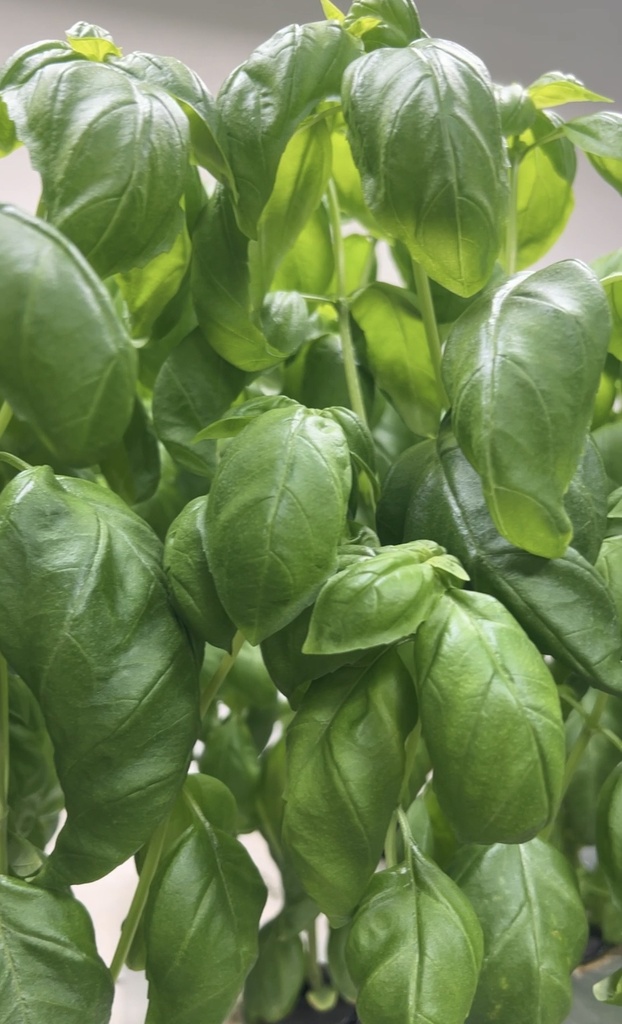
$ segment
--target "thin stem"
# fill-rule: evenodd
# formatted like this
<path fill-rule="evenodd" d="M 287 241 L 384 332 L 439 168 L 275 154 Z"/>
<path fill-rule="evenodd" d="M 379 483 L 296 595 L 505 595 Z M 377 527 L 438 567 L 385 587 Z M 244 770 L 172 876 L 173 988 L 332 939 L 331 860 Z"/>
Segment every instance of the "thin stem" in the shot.
<path fill-rule="evenodd" d="M 19 471 L 29 470 L 33 468 L 31 465 L 11 453 L 5 452 L 0 452 L 0 462 L 3 462 L 11 466 Z"/>
<path fill-rule="evenodd" d="M 402 785 L 400 793 L 400 804 L 401 806 L 408 795 L 409 781 L 416 762 L 417 753 L 422 732 L 420 719 L 408 737 L 406 744 L 406 754 L 405 767 Z"/>
<path fill-rule="evenodd" d="M 324 304 L 329 304 L 334 305 L 336 301 L 334 297 L 325 296 L 309 293 L 301 293 L 302 298 L 309 302 L 314 302 Z"/>
<path fill-rule="evenodd" d="M 165 820 L 161 822 L 149 841 L 140 877 L 126 918 L 122 925 L 120 938 L 110 968 L 111 978 L 116 982 L 130 950 L 146 905 L 150 887 L 158 867 L 163 850 L 165 837 L 169 822 L 169 815 Z"/>
<path fill-rule="evenodd" d="M 413 260 L 412 264 L 416 289 L 421 309 L 421 313 L 426 335 L 429 353 L 433 368 L 438 391 L 444 408 L 449 408 L 449 401 L 443 384 L 441 367 L 442 353 L 442 347 L 428 276 L 419 263 Z"/>
<path fill-rule="evenodd" d="M 5 401 L 0 408 L 0 438 L 4 434 L 13 416 L 13 411 L 10 405 Z"/>
<path fill-rule="evenodd" d="M 324 981 L 318 961 L 317 943 L 316 924 L 315 920 L 306 933 L 307 941 L 307 980 L 309 985 L 312 990 L 317 992 L 324 987 Z"/>
<path fill-rule="evenodd" d="M 201 696 L 201 702 L 200 709 L 201 719 L 204 719 L 214 699 L 227 676 L 234 665 L 239 652 L 245 641 L 243 635 L 238 631 L 233 638 L 231 654 L 225 654 L 222 659 L 216 671 L 210 680 L 203 689 Z"/>
<path fill-rule="evenodd" d="M 510 191 L 508 205 L 508 216 L 506 232 L 506 248 L 505 259 L 507 272 L 510 277 L 516 273 L 518 246 L 518 193 L 520 161 L 516 154 L 512 154 L 509 177 L 510 185 Z"/>
<path fill-rule="evenodd" d="M 352 339 L 347 301 L 346 260 L 344 243 L 341 228 L 341 219 L 337 191 L 334 183 L 331 179 L 328 186 L 328 206 L 336 270 L 338 297 L 337 304 L 343 361 L 349 398 L 353 411 L 367 427 L 367 420 L 362 392 L 358 375 L 354 347 Z"/>
<path fill-rule="evenodd" d="M 565 691 L 560 689 L 559 694 L 560 698 L 564 701 L 571 707 L 586 721 L 590 718 L 590 712 L 585 709 L 581 703 Z M 622 753 L 622 740 L 615 733 L 599 724 L 593 731 L 605 737 Z"/>
<path fill-rule="evenodd" d="M 388 868 L 394 867 L 397 863 L 397 829 L 398 811 L 393 813 L 386 835 L 384 847 L 385 861 Z"/>
<path fill-rule="evenodd" d="M 0 653 L 0 875 L 8 874 L 8 848 L 7 837 L 8 815 L 9 765 L 9 690 L 8 669 L 6 660 Z"/>

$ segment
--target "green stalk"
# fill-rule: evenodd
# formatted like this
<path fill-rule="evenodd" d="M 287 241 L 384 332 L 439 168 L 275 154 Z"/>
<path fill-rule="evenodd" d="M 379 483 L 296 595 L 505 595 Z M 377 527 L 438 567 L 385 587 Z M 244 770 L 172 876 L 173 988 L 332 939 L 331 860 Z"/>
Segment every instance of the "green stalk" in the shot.
<path fill-rule="evenodd" d="M 328 205 L 337 281 L 338 298 L 336 303 L 338 311 L 342 353 L 347 386 L 352 409 L 363 423 L 368 426 L 362 392 L 357 370 L 354 347 L 352 339 L 347 301 L 347 290 L 345 248 L 341 228 L 341 219 L 337 191 L 334 183 L 331 179 L 328 188 Z"/>
<path fill-rule="evenodd" d="M 385 839 L 384 850 L 385 860 L 387 868 L 394 867 L 397 863 L 397 829 L 398 813 L 396 810 L 392 815 Z"/>
<path fill-rule="evenodd" d="M 214 699 L 227 676 L 234 665 L 239 652 L 245 641 L 243 635 L 238 631 L 233 638 L 231 654 L 225 654 L 222 659 L 216 671 L 210 680 L 202 690 L 201 699 L 200 712 L 202 721 L 204 719 Z"/>
<path fill-rule="evenodd" d="M 20 472 L 26 470 L 32 469 L 32 466 L 11 453 L 4 452 L 0 452 L 0 462 L 3 462 L 11 466 Z"/>
<path fill-rule="evenodd" d="M 324 986 L 324 981 L 318 961 L 316 926 L 315 920 L 306 933 L 307 943 L 307 965 L 306 974 L 309 987 L 315 992 L 320 991 Z"/>
<path fill-rule="evenodd" d="M 419 263 L 414 260 L 412 262 L 415 284 L 428 345 L 428 349 L 433 368 L 438 391 L 444 408 L 449 408 L 449 401 L 443 384 L 441 367 L 442 353 L 442 345 L 434 308 L 430 285 L 428 276 Z"/>
<path fill-rule="evenodd" d="M 510 277 L 516 273 L 517 265 L 518 241 L 518 206 L 519 160 L 515 153 L 511 158 L 509 179 L 510 183 L 510 190 L 508 206 L 508 217 L 506 231 L 506 248 L 505 259 L 507 272 Z"/>
<path fill-rule="evenodd" d="M 0 438 L 4 434 L 13 416 L 13 411 L 10 405 L 5 401 L 0 408 Z"/>
<path fill-rule="evenodd" d="M 8 874 L 8 846 L 7 837 L 8 815 L 9 765 L 9 691 L 8 668 L 6 660 L 0 653 L 0 875 Z"/>

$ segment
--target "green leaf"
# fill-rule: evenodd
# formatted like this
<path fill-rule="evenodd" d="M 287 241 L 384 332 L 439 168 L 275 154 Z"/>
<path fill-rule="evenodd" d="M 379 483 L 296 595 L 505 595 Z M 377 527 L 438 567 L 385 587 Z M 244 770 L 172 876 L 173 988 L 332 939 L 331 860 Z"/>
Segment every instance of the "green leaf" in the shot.
<path fill-rule="evenodd" d="M 180 1024 L 222 1024 L 230 1011 L 257 956 L 257 937 L 260 917 L 266 898 L 266 889 L 248 853 L 236 839 L 210 824 L 196 806 L 195 820 L 164 859 L 151 886 L 145 913 L 146 969 L 149 986 L 149 1006 L 146 1024 L 162 1024 L 174 1020 Z"/>
<path fill-rule="evenodd" d="M 149 499 L 157 489 L 160 477 L 160 455 L 157 441 L 151 421 L 142 402 L 136 398 L 132 417 L 121 441 L 100 460 L 100 469 L 112 490 L 119 494 L 127 504 L 131 505 Z"/>
<path fill-rule="evenodd" d="M 258 758 L 258 752 L 248 725 L 242 715 L 232 713 L 225 721 L 216 719 L 213 724 L 207 727 L 204 733 L 206 748 L 199 761 L 200 771 L 223 782 L 235 797 L 238 813 L 236 821 L 236 831 L 253 831 L 257 825 L 254 808 L 261 770 Z"/>
<path fill-rule="evenodd" d="M 9 116 L 6 105 L 2 99 L 0 99 L 0 158 L 9 155 L 19 144 L 16 136 L 15 127 Z"/>
<path fill-rule="evenodd" d="M 366 51 L 370 51 L 383 47 L 405 47 L 423 35 L 417 10 L 412 0 L 354 0 L 345 19 L 345 27 L 352 31 L 358 23 L 370 22 L 370 27 L 361 32 Z"/>
<path fill-rule="evenodd" d="M 509 137 L 518 136 L 531 128 L 536 117 L 536 108 L 527 91 L 518 82 L 507 86 L 495 85 L 494 89 L 500 115 L 503 136 Z"/>
<path fill-rule="evenodd" d="M 49 65 L 62 65 L 80 62 L 86 62 L 88 58 L 76 52 L 68 43 L 57 40 L 46 40 L 21 48 L 6 61 L 0 69 L 0 91 L 12 89 L 18 90 L 29 84 L 40 70 Z"/>
<path fill-rule="evenodd" d="M 474 996 L 483 953 L 481 929 L 469 903 L 453 882 L 413 844 L 408 846 L 406 863 L 374 875 L 357 911 L 346 948 L 346 960 L 353 979 L 358 988 L 357 1013 L 363 1024 L 402 1024 L 406 1019 L 413 1024 L 463 1024 Z"/>
<path fill-rule="evenodd" d="M 121 56 L 122 51 L 116 46 L 112 37 L 107 31 L 95 25 L 80 21 L 72 26 L 66 33 L 67 40 L 73 50 L 92 61 L 103 62 L 110 56 L 117 57 Z"/>
<path fill-rule="evenodd" d="M 598 1001 L 607 1004 L 617 1006 L 622 1006 L 622 968 L 606 978 L 596 983 L 593 987 L 593 994 Z"/>
<path fill-rule="evenodd" d="M 613 489 L 622 485 L 622 421 L 615 420 L 604 424 L 593 432 L 593 438 L 602 458 L 607 475 L 609 486 Z"/>
<path fill-rule="evenodd" d="M 486 67 L 471 53 L 453 43 L 422 38 L 405 49 L 382 49 L 357 60 L 344 77 L 344 110 L 355 160 L 362 177 L 365 200 L 385 232 L 403 242 L 428 275 L 459 295 L 469 296 L 484 286 L 490 276 L 500 248 L 506 201 L 505 164 L 499 115 Z"/>
<path fill-rule="evenodd" d="M 528 87 L 528 93 L 536 107 L 539 109 L 558 106 L 568 103 L 583 102 L 613 102 L 608 98 L 591 91 L 575 76 L 556 71 L 552 71 L 542 75 Z"/>
<path fill-rule="evenodd" d="M 469 461 L 481 476 L 487 505 L 498 530 L 518 547 L 547 558 L 561 558 L 572 538 L 572 527 L 562 502 L 580 459 L 607 350 L 611 323 L 603 291 L 591 270 L 579 261 L 564 261 L 524 277 L 517 277 L 472 305 L 453 328 L 444 353 L 443 376 L 452 404 L 452 421 L 456 436 Z"/>
<path fill-rule="evenodd" d="M 391 816 L 397 805 L 405 767 L 404 744 L 416 718 L 416 703 L 411 679 L 397 653 L 390 651 L 351 668 L 345 668 L 314 683 L 303 698 L 300 708 L 287 731 L 287 787 L 282 836 L 306 891 L 336 927 L 345 921 L 360 899 L 378 863 Z"/>
<path fill-rule="evenodd" d="M 576 848 L 596 844 L 597 808 L 599 795 L 609 775 L 615 768 L 620 758 L 619 752 L 607 737 L 598 731 L 590 736 L 588 745 L 569 785 L 564 801 L 563 813 L 564 831 Z M 586 719 L 593 710 L 598 693 L 590 688 L 581 700 L 582 714 L 574 709 L 565 721 L 567 750 L 571 750 L 578 739 Z M 622 700 L 609 700 L 600 719 L 600 726 L 622 737 Z"/>
<path fill-rule="evenodd" d="M 576 172 L 576 156 L 574 146 L 565 138 L 556 139 L 545 144 L 543 140 L 552 134 L 563 122 L 556 115 L 538 112 L 531 127 L 520 136 L 517 202 L 517 268 L 521 270 L 529 266 L 545 255 L 562 233 L 574 208 L 573 184 Z M 520 155 L 526 146 L 528 150 Z"/>
<path fill-rule="evenodd" d="M 345 14 L 330 0 L 320 0 L 323 12 L 327 20 L 334 20 L 340 23 L 345 20 Z"/>
<path fill-rule="evenodd" d="M 565 122 L 564 132 L 570 140 L 587 154 L 590 161 L 601 177 L 622 195 L 622 114 L 606 111 Z"/>
<path fill-rule="evenodd" d="M 132 329 L 132 336 L 136 338 L 147 337 L 157 318 L 179 290 L 190 263 L 192 249 L 189 235 L 185 223 L 169 251 L 161 253 L 146 265 L 117 276 L 116 280 L 131 317 Z"/>
<path fill-rule="evenodd" d="M 344 215 L 357 221 L 375 236 L 382 236 L 382 230 L 367 205 L 363 193 L 361 178 L 353 157 L 351 148 L 344 125 L 343 129 L 335 130 L 332 135 L 332 174 L 337 189 L 340 209 Z"/>
<path fill-rule="evenodd" d="M 161 546 L 149 528 L 112 493 L 83 479 L 55 478 L 47 466 L 20 473 L 0 497 L 0 557 L 6 573 L 0 592 L 0 650 L 38 698 L 54 748 L 56 767 L 65 798 L 67 818 L 47 865 L 54 882 L 87 882 L 105 874 L 141 847 L 170 806 L 182 782 L 197 729 L 198 684 L 195 659 L 186 634 L 172 611 L 161 566 Z M 17 588 L 14 580 L 28 581 Z"/>
<path fill-rule="evenodd" d="M 341 341 L 338 335 L 330 334 L 318 339 L 299 352 L 297 358 L 286 365 L 284 392 L 309 408 L 324 409 L 333 407 L 348 408 L 350 402 L 345 374 Z M 373 381 L 363 366 L 357 362 L 357 367 L 366 410 L 370 416 L 373 410 L 374 392 Z"/>
<path fill-rule="evenodd" d="M 155 256 L 170 249 L 182 226 L 181 200 L 187 176 L 189 142 L 187 121 L 175 102 L 162 90 L 138 82 L 109 65 L 77 60 L 61 66 L 48 64 L 32 77 L 27 87 L 7 90 L 3 95 L 19 137 L 28 147 L 32 163 L 42 176 L 42 199 L 48 219 L 82 251 L 101 278 L 144 265 Z"/>
<path fill-rule="evenodd" d="M 408 292 L 389 284 L 375 283 L 368 287 L 356 297 L 352 305 L 352 313 L 365 335 L 366 360 L 378 387 L 388 395 L 407 425 L 415 434 L 436 434 L 443 403 L 439 394 L 424 327 L 417 307 Z"/>
<path fill-rule="evenodd" d="M 282 920 L 277 916 L 259 931 L 259 952 L 258 959 L 247 978 L 243 994 L 244 1018 L 251 1024 L 258 1022 L 276 1024 L 288 1016 L 302 993 L 305 977 L 306 962 L 302 943 L 298 935 L 291 936 L 282 926 Z"/>
<path fill-rule="evenodd" d="M 206 427 L 196 435 L 195 442 L 212 439 L 217 440 L 238 436 L 248 425 L 267 411 L 278 409 L 285 409 L 292 411 L 300 407 L 300 403 L 284 395 L 265 395 L 247 400 L 230 408 L 225 416 Z"/>
<path fill-rule="evenodd" d="M 334 273 L 334 258 L 328 216 L 324 205 L 319 205 L 301 231 L 293 245 L 283 257 L 273 278 L 271 287 L 276 291 L 296 291 L 307 294 L 324 295 L 330 288 Z"/>
<path fill-rule="evenodd" d="M 189 503 L 171 525 L 167 533 L 164 550 L 164 566 L 175 607 L 182 618 L 202 640 L 229 652 L 236 628 L 225 612 L 218 597 L 207 559 L 205 529 L 207 497 L 202 495 Z"/>
<path fill-rule="evenodd" d="M 603 785 L 598 799 L 596 823 L 596 841 L 599 864 L 603 869 L 615 901 L 622 903 L 622 761 L 613 770 Z"/>
<path fill-rule="evenodd" d="M 0 875 L 0 1023 L 5 1024 L 50 1024 L 50 1006 L 64 1024 L 84 1024 L 85 997 L 88 1001 L 89 1024 L 109 1024 L 114 988 L 111 976 L 97 952 L 92 924 L 84 907 L 68 893 L 47 891 L 25 882 Z"/>
<path fill-rule="evenodd" d="M 593 261 L 591 266 L 599 279 L 607 297 L 612 320 L 612 328 L 609 345 L 609 350 L 617 359 L 622 360 L 622 248 Z"/>
<path fill-rule="evenodd" d="M 539 653 L 509 612 L 496 599 L 480 594 L 453 591 L 439 600 L 434 611 L 419 629 L 415 643 L 416 680 L 423 734 L 434 768 L 434 786 L 440 805 L 462 842 L 492 843 L 522 843 L 536 835 L 556 814 L 561 795 L 565 758 L 565 741 L 559 701 L 554 682 Z"/>
<path fill-rule="evenodd" d="M 249 379 L 247 374 L 224 360 L 213 350 L 200 331 L 195 330 L 178 345 L 163 363 L 155 383 L 153 397 L 154 425 L 159 438 L 179 465 L 196 474 L 211 479 L 218 463 L 215 442 L 202 440 L 195 444 L 196 433 L 208 423 L 217 421 L 235 400 Z"/>
<path fill-rule="evenodd" d="M 357 989 L 350 975 L 346 962 L 346 945 L 352 928 L 348 924 L 336 929 L 330 927 L 327 948 L 328 968 L 331 982 L 343 1000 L 355 1004 L 357 995 Z"/>
<path fill-rule="evenodd" d="M 471 847 L 459 852 L 451 873 L 469 900 L 479 919 L 484 935 L 485 955 L 477 991 L 471 1012 L 471 1020 L 481 1022 L 510 1021 L 514 1024 L 532 1024 L 536 1021 L 558 1024 L 566 1020 L 572 1001 L 570 971 L 581 961 L 587 936 L 587 921 L 570 865 L 557 850 L 538 839 L 522 845 L 497 845 L 487 849 Z"/>
<path fill-rule="evenodd" d="M 343 532 L 351 482 L 350 457 L 343 431 L 333 422 L 303 408 L 270 410 L 249 424 L 226 448 L 211 488 L 207 514 L 208 556 L 219 596 L 228 614 L 252 644 L 258 643 L 291 621 L 314 599 L 327 577 L 335 570 L 339 543 Z"/>
<path fill-rule="evenodd" d="M 224 148 L 239 192 L 236 215 L 241 231 L 250 238 L 257 237 L 258 221 L 273 190 L 279 163 L 288 143 L 301 123 L 321 101 L 339 97 L 343 72 L 348 64 L 359 56 L 359 44 L 335 22 L 319 22 L 302 26 L 294 25 L 284 28 L 253 52 L 249 58 L 227 78 L 218 95 L 218 103 L 222 119 Z"/>
<path fill-rule="evenodd" d="M 72 465 L 87 465 L 97 461 L 107 448 L 120 440 L 132 416 L 137 368 L 136 354 L 128 336 L 117 317 L 106 289 L 74 246 L 53 227 L 7 206 L 0 206 L 0 373 L 2 394 L 20 418 L 25 419 L 52 452 Z"/>

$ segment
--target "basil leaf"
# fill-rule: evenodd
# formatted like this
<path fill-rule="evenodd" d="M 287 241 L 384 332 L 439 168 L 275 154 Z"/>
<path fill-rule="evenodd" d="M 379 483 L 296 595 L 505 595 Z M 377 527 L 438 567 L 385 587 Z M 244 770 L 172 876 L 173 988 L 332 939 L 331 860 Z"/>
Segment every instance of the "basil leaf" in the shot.
<path fill-rule="evenodd" d="M 113 38 L 106 30 L 83 21 L 79 21 L 66 31 L 67 40 L 73 50 L 91 60 L 102 62 L 109 56 L 120 56 L 121 52 L 115 44 Z"/>
<path fill-rule="evenodd" d="M 0 158 L 7 156 L 19 146 L 15 130 L 15 126 L 9 116 L 6 105 L 2 99 L 0 99 Z"/>
<path fill-rule="evenodd" d="M 557 71 L 552 71 L 542 75 L 528 87 L 528 94 L 537 108 L 553 107 L 568 103 L 583 102 L 612 102 L 608 98 L 591 91 L 575 76 Z"/>
<path fill-rule="evenodd" d="M 282 926 L 282 920 L 277 916 L 259 931 L 259 950 L 258 959 L 247 978 L 243 994 L 244 1017 L 249 1023 L 262 1022 L 266 1024 L 277 1024 L 289 1015 L 302 992 L 305 979 L 306 962 L 302 943 L 298 935 L 291 936 Z"/>
<path fill-rule="evenodd" d="M 276 291 L 296 291 L 307 294 L 324 295 L 330 287 L 334 272 L 334 256 L 327 212 L 324 205 L 320 205 L 306 222 L 293 245 L 282 258 L 273 278 L 271 287 Z"/>
<path fill-rule="evenodd" d="M 19 474 L 0 496 L 0 557 L 6 573 L 0 592 L 0 650 L 38 698 L 54 748 L 56 767 L 66 802 L 67 818 L 45 871 L 55 881 L 78 883 L 101 877 L 141 847 L 170 806 L 183 779 L 197 731 L 197 671 L 192 649 L 170 606 L 161 566 L 161 546 L 150 530 L 112 493 L 83 479 L 55 478 L 48 467 L 40 467 Z M 28 580 L 28 586 L 15 587 L 14 580 Z M 94 716 L 93 705 L 104 711 Z"/>
<path fill-rule="evenodd" d="M 576 848 L 596 844 L 597 810 L 599 795 L 608 777 L 614 770 L 619 760 L 619 753 L 609 739 L 600 732 L 596 732 L 590 738 L 584 754 L 570 783 L 564 800 L 563 813 L 564 831 Z M 592 712 L 597 695 L 595 690 L 589 689 L 581 701 L 582 714 L 574 709 L 565 721 L 567 750 L 570 751 L 578 739 L 584 725 L 585 716 Z M 622 701 L 609 700 L 600 719 L 600 726 L 611 731 L 616 735 L 622 736 Z"/>
<path fill-rule="evenodd" d="M 110 974 L 97 952 L 92 924 L 84 907 L 68 893 L 44 890 L 34 885 L 4 876 L 0 876 L 0 1024 L 49 1024 L 51 1006 L 65 1024 L 83 1024 L 85 994 L 88 994 L 89 1024 L 109 1024 L 114 988 Z"/>
<path fill-rule="evenodd" d="M 79 61 L 84 62 L 88 59 L 85 55 L 79 54 L 66 42 L 55 40 L 45 40 L 34 44 L 25 46 L 16 51 L 2 66 L 0 70 L 0 90 L 4 92 L 11 89 L 18 90 L 29 83 L 40 70 L 49 65 L 60 65 L 71 64 Z"/>
<path fill-rule="evenodd" d="M 516 82 L 508 86 L 495 85 L 494 89 L 500 115 L 503 135 L 507 137 L 517 136 L 522 134 L 532 127 L 536 116 L 536 108 L 527 91 Z"/>
<path fill-rule="evenodd" d="M 422 32 L 418 12 L 412 0 L 354 0 L 344 22 L 344 27 L 351 28 L 359 19 L 368 18 L 376 22 L 373 27 L 363 33 L 362 37 L 365 48 L 368 52 L 381 47 L 405 47 L 411 42 L 422 37 Z"/>
<path fill-rule="evenodd" d="M 621 894 L 622 878 L 622 761 L 611 772 L 602 788 L 598 799 L 596 825 L 596 841 L 599 864 L 602 868 L 610 886 L 614 901 L 622 902 Z"/>
<path fill-rule="evenodd" d="M 515 278 L 471 306 L 455 325 L 449 337 L 443 359 L 443 377 L 453 406 L 452 421 L 458 442 L 481 478 L 488 508 L 498 530 L 515 545 L 547 558 L 562 557 L 572 537 L 572 527 L 563 505 L 563 497 L 577 468 L 606 355 L 611 324 L 604 294 L 591 270 L 577 261 L 565 261 L 524 277 Z M 564 396 L 573 393 L 572 409 Z"/>
<path fill-rule="evenodd" d="M 299 407 L 270 410 L 251 422 L 227 447 L 212 483 L 207 512 L 207 533 L 208 557 L 220 599 L 227 613 L 251 643 L 256 644 L 288 623 L 313 601 L 325 579 L 335 570 L 338 546 L 343 532 L 351 482 L 350 457 L 344 434 L 334 422 Z M 244 489 L 239 488 L 239 479 L 245 479 Z"/>
<path fill-rule="evenodd" d="M 204 733 L 206 748 L 199 761 L 199 765 L 201 772 L 220 780 L 233 794 L 237 805 L 236 832 L 253 831 L 257 826 L 254 807 L 261 771 L 256 747 L 248 725 L 241 714 L 232 713 L 225 721 L 216 720 L 205 728 Z"/>
<path fill-rule="evenodd" d="M 358 168 L 354 161 L 352 150 L 345 128 L 346 124 L 333 132 L 332 139 L 332 174 L 337 189 L 340 209 L 344 215 L 357 221 L 367 229 L 373 236 L 382 236 L 383 232 L 368 206 L 363 195 L 362 183 Z"/>
<path fill-rule="evenodd" d="M 416 717 L 416 703 L 411 679 L 397 654 L 391 651 L 351 668 L 344 668 L 314 683 L 303 698 L 300 708 L 287 731 L 287 786 L 282 838 L 292 857 L 293 865 L 305 888 L 334 926 L 344 922 L 360 899 L 378 863 L 391 816 L 397 804 L 404 771 L 404 743 Z"/>
<path fill-rule="evenodd" d="M 605 181 L 622 194 L 622 144 L 621 140 L 622 122 L 622 113 L 604 111 L 599 113 L 565 122 L 564 132 L 570 140 L 587 154 L 590 161 L 596 170 Z"/>
<path fill-rule="evenodd" d="M 257 956 L 257 936 L 260 916 L 266 899 L 266 889 L 250 856 L 237 840 L 209 823 L 194 803 L 194 821 L 163 860 L 150 889 L 145 914 L 146 970 L 149 983 L 149 1007 L 145 1024 L 162 1024 L 173 1019 L 180 1024 L 221 1024 L 229 1013 Z"/>
<path fill-rule="evenodd" d="M 128 505 L 147 500 L 156 492 L 160 477 L 160 457 L 158 445 L 152 423 L 142 402 L 137 397 L 134 404 L 134 410 L 129 424 L 121 440 L 113 449 L 109 449 L 104 457 L 100 459 L 100 469 L 112 490 L 119 494 Z"/>
<path fill-rule="evenodd" d="M 379 873 L 373 877 L 356 913 L 346 948 L 346 961 L 354 982 L 358 986 L 357 1012 L 363 1024 L 398 1024 L 406 1019 L 415 1024 L 463 1024 L 474 996 L 483 953 L 482 933 L 472 908 L 455 884 L 413 844 L 408 846 L 406 863 Z"/>
<path fill-rule="evenodd" d="M 411 254 L 432 278 L 456 293 L 467 296 L 479 290 L 489 279 L 501 244 L 501 231 L 505 217 L 505 166 L 499 117 L 491 83 L 483 63 L 457 44 L 423 38 L 404 49 L 382 49 L 357 60 L 344 76 L 343 103 L 354 157 L 361 174 L 365 199 L 384 231 L 405 243 Z"/>
<path fill-rule="evenodd" d="M 223 126 L 222 139 L 239 195 L 235 213 L 241 230 L 249 238 L 256 238 L 259 218 L 273 190 L 279 163 L 288 143 L 301 123 L 322 100 L 339 97 L 342 74 L 348 64 L 359 56 L 359 45 L 336 23 L 320 22 L 301 26 L 293 25 L 281 30 L 254 51 L 249 58 L 228 77 L 217 96 Z"/>
<path fill-rule="evenodd" d="M 180 201 L 185 185 L 188 162 L 188 131 L 185 116 L 166 93 L 122 74 L 110 65 L 78 60 L 62 66 L 45 66 L 33 77 L 27 89 L 6 91 L 4 97 L 20 138 L 28 148 L 33 165 L 41 174 L 43 187 L 42 198 L 49 220 L 82 251 L 101 278 L 131 270 L 170 248 L 182 225 Z"/>
<path fill-rule="evenodd" d="M 132 416 L 137 369 L 135 351 L 114 310 L 108 293 L 81 255 L 56 229 L 11 207 L 0 206 L 0 373 L 2 394 L 20 418 L 27 420 L 37 435 L 54 454 L 71 465 L 87 465 L 97 461 L 107 448 L 120 440 Z"/>
<path fill-rule="evenodd" d="M 564 731 L 555 683 L 536 648 L 502 604 L 486 595 L 454 591 L 439 600 L 435 609 L 419 629 L 415 643 L 416 680 L 423 734 L 434 769 L 434 787 L 442 809 L 462 842 L 492 843 L 521 843 L 535 836 L 556 814 L 561 796 L 565 759 Z"/>
<path fill-rule="evenodd" d="M 484 934 L 485 955 L 477 991 L 471 1012 L 472 1021 L 512 1020 L 513 1024 L 532 1024 L 536 1019 L 556 1024 L 566 1020 L 572 1001 L 570 971 L 581 961 L 587 936 L 587 922 L 572 870 L 561 853 L 538 839 L 522 845 L 497 845 L 487 849 L 469 848 L 459 852 L 451 873 L 475 910 Z"/>
<path fill-rule="evenodd" d="M 612 330 L 609 345 L 609 350 L 617 359 L 622 359 L 622 248 L 591 262 L 591 266 L 599 279 L 607 297 L 612 320 Z"/>
<path fill-rule="evenodd" d="M 156 320 L 179 291 L 189 266 L 191 255 L 191 242 L 185 224 L 169 250 L 154 257 L 146 266 L 135 268 L 127 273 L 118 275 L 116 280 L 131 317 L 132 337 L 139 338 L 148 336 Z"/>
<path fill-rule="evenodd" d="M 355 1004 L 357 995 L 357 989 L 351 977 L 346 963 L 345 952 L 351 929 L 350 925 L 345 925 L 337 929 L 330 927 L 327 948 L 327 957 L 330 979 L 333 985 L 345 1001 Z"/>

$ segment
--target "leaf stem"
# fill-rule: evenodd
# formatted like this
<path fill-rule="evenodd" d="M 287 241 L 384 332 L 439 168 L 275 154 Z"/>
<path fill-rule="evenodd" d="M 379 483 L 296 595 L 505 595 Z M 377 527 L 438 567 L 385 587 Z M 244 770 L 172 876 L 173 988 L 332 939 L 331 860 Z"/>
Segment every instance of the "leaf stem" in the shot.
<path fill-rule="evenodd" d="M 313 923 L 306 933 L 307 943 L 307 967 L 306 974 L 309 987 L 316 992 L 320 990 L 324 987 L 324 981 L 318 961 L 316 923 L 315 919 Z"/>
<path fill-rule="evenodd" d="M 8 850 L 7 837 L 8 815 L 9 767 L 9 691 L 8 668 L 6 660 L 0 653 L 0 875 L 8 874 Z"/>
<path fill-rule="evenodd" d="M 514 153 L 510 158 L 511 162 L 509 175 L 510 191 L 508 203 L 508 215 L 506 231 L 506 248 L 505 259 L 507 272 L 510 277 L 516 273 L 518 246 L 518 193 L 520 161 Z"/>
<path fill-rule="evenodd" d="M 0 408 L 0 438 L 4 434 L 13 416 L 13 411 L 11 406 L 5 401 Z"/>
<path fill-rule="evenodd" d="M 387 868 L 394 867 L 397 863 L 397 831 L 398 811 L 394 811 L 387 832 L 384 845 L 384 850 L 385 860 Z"/>
<path fill-rule="evenodd" d="M 419 263 L 413 259 L 412 264 L 415 284 L 428 345 L 428 349 L 433 368 L 438 391 L 442 404 L 445 408 L 449 408 L 449 401 L 443 384 L 441 367 L 442 355 L 442 345 L 434 308 L 433 300 L 428 276 Z"/>
<path fill-rule="evenodd" d="M 11 453 L 5 452 L 0 452 L 0 462 L 3 462 L 11 466 L 19 471 L 29 470 L 33 468 L 31 465 Z"/>
<path fill-rule="evenodd" d="M 356 364 L 355 352 L 352 338 L 347 300 L 346 264 L 345 249 L 341 228 L 341 220 L 338 197 L 335 183 L 331 180 L 328 186 L 328 205 L 337 281 L 338 298 L 336 302 L 339 319 L 339 326 L 344 367 L 349 398 L 353 410 L 365 426 L 368 426 L 363 397 Z"/>
<path fill-rule="evenodd" d="M 230 654 L 226 653 L 223 657 L 219 665 L 214 674 L 203 689 L 201 695 L 200 711 L 201 719 L 204 719 L 211 705 L 224 681 L 235 663 L 236 659 L 245 640 L 242 634 L 238 631 L 235 635 L 232 642 L 232 649 Z"/>

